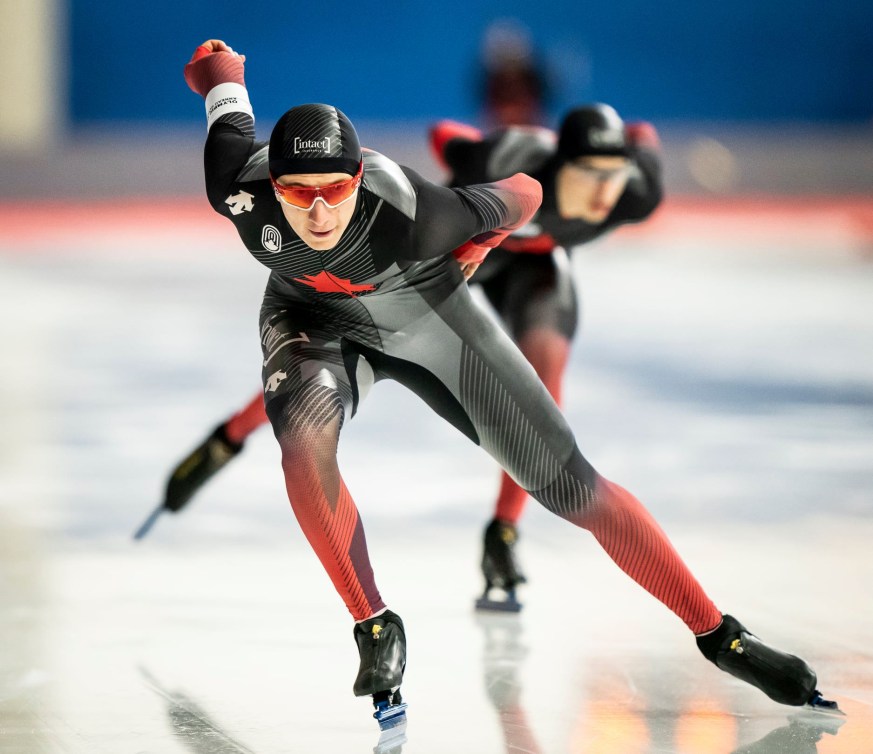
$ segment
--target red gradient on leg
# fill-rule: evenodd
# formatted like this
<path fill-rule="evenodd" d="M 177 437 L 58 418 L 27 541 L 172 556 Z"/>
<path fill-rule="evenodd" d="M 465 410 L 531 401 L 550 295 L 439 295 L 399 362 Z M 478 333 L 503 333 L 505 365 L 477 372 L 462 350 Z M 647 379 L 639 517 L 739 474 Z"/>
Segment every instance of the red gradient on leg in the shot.
<path fill-rule="evenodd" d="M 506 472 L 502 472 L 500 488 L 495 507 L 494 516 L 498 520 L 515 525 L 519 520 L 527 502 L 528 493 L 515 482 Z"/>
<path fill-rule="evenodd" d="M 563 379 L 569 357 L 570 343 L 565 336 L 553 330 L 544 328 L 534 328 L 524 333 L 518 340 L 519 349 L 532 366 L 552 397 L 559 406 L 562 404 L 562 393 Z"/>
<path fill-rule="evenodd" d="M 289 415 L 277 437 L 282 453 L 282 469 L 291 507 L 303 532 L 354 620 L 365 620 L 385 606 L 377 588 L 357 507 L 340 475 L 336 454 L 342 411 L 333 401 L 329 394 L 326 399 L 322 388 L 315 386 L 299 405 L 306 407 Z"/>
<path fill-rule="evenodd" d="M 364 541 L 355 542 L 355 532 L 359 530 L 363 538 L 363 530 L 360 526 L 357 507 L 338 471 L 339 490 L 333 505 L 328 499 L 316 475 L 311 470 L 290 469 L 283 463 L 288 498 L 302 530 L 337 591 L 355 620 L 365 620 L 386 606 L 378 592 Z"/>
<path fill-rule="evenodd" d="M 524 333 L 519 339 L 518 344 L 521 351 L 534 368 L 537 374 L 557 404 L 561 406 L 563 378 L 569 357 L 570 341 L 557 331 L 544 328 L 534 328 Z M 501 476 L 501 485 L 495 507 L 494 518 L 509 523 L 516 524 L 523 513 L 529 494 L 522 488 L 504 471 Z"/>
<path fill-rule="evenodd" d="M 225 434 L 230 441 L 236 444 L 241 444 L 258 428 L 269 421 L 265 410 L 263 393 L 259 391 L 254 397 L 244 408 L 227 420 L 225 424 Z"/>
<path fill-rule="evenodd" d="M 597 506 L 579 523 L 592 532 L 597 540 L 612 559 L 623 571 L 680 617 L 696 635 L 714 629 L 723 617 L 701 587 L 652 516 L 634 496 L 626 490 L 602 477 L 598 477 L 596 492 Z"/>

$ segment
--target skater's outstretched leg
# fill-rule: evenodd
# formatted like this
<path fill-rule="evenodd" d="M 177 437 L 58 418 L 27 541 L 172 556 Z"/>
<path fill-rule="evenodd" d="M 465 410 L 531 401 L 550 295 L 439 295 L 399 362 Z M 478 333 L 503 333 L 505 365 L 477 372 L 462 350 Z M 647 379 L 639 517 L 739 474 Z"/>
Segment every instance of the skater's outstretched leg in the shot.
<path fill-rule="evenodd" d="M 755 686 L 777 702 L 794 705 L 808 705 L 832 711 L 837 705 L 822 699 L 816 688 L 816 674 L 803 660 L 765 645 L 731 616 L 722 616 L 676 553 L 666 536 L 639 502 L 627 491 L 595 473 L 579 454 L 568 463 L 561 478 L 547 490 L 540 490 L 535 496 L 560 515 L 590 530 L 613 560 L 631 577 L 676 613 L 697 636 L 697 643 L 704 655 L 721 669 Z M 578 485 L 581 506 L 559 502 L 560 497 L 571 499 L 559 490 L 568 488 Z"/>
<path fill-rule="evenodd" d="M 579 526 L 590 530 L 604 550 L 625 573 L 668 607 L 696 634 L 711 630 L 721 622 L 721 614 L 694 577 L 654 518 L 630 492 L 598 475 L 576 448 L 558 479 L 547 488 L 531 493 L 548 508 Z"/>

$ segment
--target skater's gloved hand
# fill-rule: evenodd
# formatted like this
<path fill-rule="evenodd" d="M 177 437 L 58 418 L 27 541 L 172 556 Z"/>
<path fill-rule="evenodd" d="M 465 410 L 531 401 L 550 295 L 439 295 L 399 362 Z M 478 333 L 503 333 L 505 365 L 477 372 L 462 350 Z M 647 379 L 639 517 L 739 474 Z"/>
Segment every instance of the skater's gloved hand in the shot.
<path fill-rule="evenodd" d="M 183 70 L 186 82 L 193 91 L 205 97 L 212 88 L 223 83 L 236 83 L 245 87 L 244 76 L 244 68 L 245 56 L 237 53 L 223 41 L 211 39 L 197 47 L 188 63 Z"/>
<path fill-rule="evenodd" d="M 625 137 L 631 146 L 647 148 L 654 150 L 659 150 L 661 146 L 660 139 L 656 129 L 651 123 L 644 121 L 630 122 L 625 124 Z"/>

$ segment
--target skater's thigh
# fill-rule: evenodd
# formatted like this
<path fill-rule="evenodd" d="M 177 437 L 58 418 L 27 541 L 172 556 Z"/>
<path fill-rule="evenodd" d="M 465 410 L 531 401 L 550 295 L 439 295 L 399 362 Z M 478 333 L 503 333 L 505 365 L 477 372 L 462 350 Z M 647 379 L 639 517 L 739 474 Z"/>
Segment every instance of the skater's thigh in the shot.
<path fill-rule="evenodd" d="M 558 249 L 550 255 L 517 255 L 501 278 L 503 289 L 497 310 L 514 339 L 518 342 L 529 330 L 540 329 L 555 331 L 571 341 L 576 331 L 578 318 L 578 300 L 568 256 L 563 249 Z"/>
<path fill-rule="evenodd" d="M 356 357 L 338 335 L 289 310 L 262 313 L 261 326 L 261 339 L 263 356 L 262 375 L 265 404 L 272 421 L 278 413 L 277 406 L 283 406 L 283 415 L 288 413 L 288 406 L 299 406 L 298 411 L 306 411 L 313 395 L 330 396 L 330 400 L 347 416 L 352 416 L 362 396 L 373 382 L 373 373 L 366 360 Z"/>
<path fill-rule="evenodd" d="M 573 450 L 574 438 L 562 414 L 530 365 L 506 333 L 475 304 L 466 285 L 460 285 L 434 308 L 430 316 L 422 318 L 385 341 L 385 357 L 394 371 L 390 376 L 408 386 L 487 451 L 526 489 L 540 489 L 553 481 Z"/>

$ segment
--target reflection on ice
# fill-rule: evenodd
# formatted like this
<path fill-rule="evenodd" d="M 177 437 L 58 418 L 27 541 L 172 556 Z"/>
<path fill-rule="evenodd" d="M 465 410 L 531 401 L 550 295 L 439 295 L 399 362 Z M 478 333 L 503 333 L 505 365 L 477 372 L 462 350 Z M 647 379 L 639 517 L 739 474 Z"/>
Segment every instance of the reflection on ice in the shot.
<path fill-rule="evenodd" d="M 793 754 L 819 754 L 818 742 L 826 735 L 836 736 L 845 719 L 831 716 L 818 712 L 810 712 L 791 715 L 787 724 L 772 731 L 756 742 L 735 749 L 731 754 L 773 754 L 777 752 L 789 752 Z"/>
<path fill-rule="evenodd" d="M 255 754 L 250 748 L 236 741 L 222 729 L 220 725 L 212 719 L 210 715 L 188 695 L 180 691 L 168 691 L 144 668 L 139 669 L 149 687 L 166 701 L 166 709 L 170 724 L 177 739 L 194 754 Z"/>
<path fill-rule="evenodd" d="M 542 750 L 537 743 L 523 704 L 519 668 L 528 651 L 522 640 L 523 618 L 518 614 L 477 611 L 475 620 L 485 639 L 482 664 L 485 689 L 489 700 L 497 714 L 506 751 L 539 754 Z"/>
<path fill-rule="evenodd" d="M 373 754 L 401 754 L 403 750 L 403 746 L 407 741 L 406 731 L 407 729 L 407 721 L 405 720 L 396 726 L 382 731 L 376 746 L 373 750 Z"/>
<path fill-rule="evenodd" d="M 836 736 L 846 721 L 846 717 L 808 710 L 773 716 L 770 730 L 753 742 L 737 745 L 747 735 L 726 698 L 717 702 L 709 692 L 699 696 L 689 695 L 683 698 L 661 694 L 658 686 L 646 683 L 646 671 L 640 673 L 643 683 L 621 684 L 606 676 L 587 689 L 589 701 L 576 723 L 571 751 L 575 754 L 601 754 L 608 751 L 629 754 L 657 751 L 705 754 L 825 754 L 816 744 L 825 736 Z M 475 621 L 485 639 L 482 657 L 484 686 L 499 723 L 506 753 L 542 754 L 547 750 L 536 740 L 536 716 L 529 715 L 524 702 L 522 665 L 529 652 L 523 640 L 524 618 L 518 615 L 477 613 Z"/>

